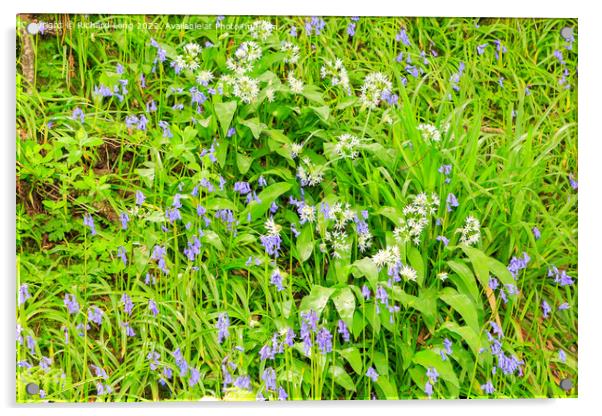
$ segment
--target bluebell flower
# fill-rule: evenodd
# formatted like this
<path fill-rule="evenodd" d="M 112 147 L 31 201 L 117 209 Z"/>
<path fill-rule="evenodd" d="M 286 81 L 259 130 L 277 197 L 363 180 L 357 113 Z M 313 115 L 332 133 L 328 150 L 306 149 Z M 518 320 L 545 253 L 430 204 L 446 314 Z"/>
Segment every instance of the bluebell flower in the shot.
<path fill-rule="evenodd" d="M 189 366 L 182 353 L 179 347 L 172 354 L 175 360 L 176 365 L 177 365 L 180 370 L 180 377 L 184 377 L 187 374 Z"/>
<path fill-rule="evenodd" d="M 344 342 L 349 342 L 350 338 L 350 335 L 347 326 L 343 320 L 339 320 L 338 323 L 338 332 L 343 338 Z"/>
<path fill-rule="evenodd" d="M 558 306 L 558 309 L 559 311 L 564 310 L 568 310 L 570 307 L 570 305 L 566 302 Z"/>
<path fill-rule="evenodd" d="M 229 317 L 227 313 L 223 312 L 218 315 L 218 320 L 216 324 L 216 328 L 218 329 L 218 343 L 222 344 L 222 342 L 229 337 Z"/>
<path fill-rule="evenodd" d="M 526 268 L 529 262 L 530 262 L 530 258 L 526 252 L 523 252 L 523 256 L 519 257 L 513 256 L 510 261 L 509 265 L 507 267 L 508 270 L 516 280 L 520 271 Z"/>
<path fill-rule="evenodd" d="M 154 300 L 152 299 L 150 299 L 148 303 L 148 307 L 151 312 L 155 317 L 157 316 L 159 312 L 156 304 Z"/>
<path fill-rule="evenodd" d="M 123 293 L 120 299 L 123 305 L 125 315 L 126 314 L 130 316 L 133 308 L 133 303 L 131 298 L 128 294 L 124 293 Z"/>
<path fill-rule="evenodd" d="M 482 391 L 486 394 L 491 394 L 495 392 L 495 389 L 490 379 L 489 381 L 488 379 L 487 383 L 484 384 L 480 386 Z"/>
<path fill-rule="evenodd" d="M 541 233 L 538 227 L 533 227 L 532 230 L 533 235 L 536 240 L 540 239 L 541 237 Z"/>
<path fill-rule="evenodd" d="M 570 176 L 569 174 L 569 179 L 570 185 L 574 190 L 578 190 L 578 183 L 571 174 Z"/>
<path fill-rule="evenodd" d="M 28 291 L 28 284 L 23 284 L 19 286 L 18 304 L 19 306 L 23 304 L 31 297 Z"/>
<path fill-rule="evenodd" d="M 282 241 L 280 235 L 276 234 L 270 234 L 268 235 L 262 235 L 260 238 L 261 243 L 264 247 L 268 255 L 273 256 L 277 258 L 279 255 L 279 251 Z"/>
<path fill-rule="evenodd" d="M 88 309 L 88 320 L 97 324 L 97 325 L 101 325 L 102 323 L 102 319 L 104 314 L 102 310 L 96 306 L 93 306 Z"/>
<path fill-rule="evenodd" d="M 121 259 L 125 267 L 126 265 L 127 267 L 127 256 L 125 247 L 121 246 L 118 247 L 118 252 L 117 254 L 120 259 Z"/>
<path fill-rule="evenodd" d="M 50 372 L 50 367 L 52 364 L 52 359 L 48 358 L 49 357 L 42 356 L 42 357 L 39 362 L 39 366 L 46 374 L 49 370 Z"/>
<path fill-rule="evenodd" d="M 172 138 L 173 136 L 168 123 L 164 121 L 159 121 L 159 127 L 161 127 L 163 132 L 163 137 L 166 138 Z"/>
<path fill-rule="evenodd" d="M 146 198 L 143 192 L 139 190 L 137 190 L 135 194 L 136 205 L 141 206 L 144 202 Z"/>
<path fill-rule="evenodd" d="M 549 313 L 551 312 L 551 308 L 549 304 L 544 300 L 543 299 L 541 306 L 542 308 L 543 318 L 546 319 L 549 317 Z"/>
<path fill-rule="evenodd" d="M 434 367 L 429 367 L 427 370 L 426 375 L 432 383 L 436 383 L 438 379 L 439 375 L 437 371 Z"/>
<path fill-rule="evenodd" d="M 92 236 L 96 235 L 96 231 L 93 217 L 89 214 L 85 214 L 84 217 L 83 222 L 84 226 L 90 227 L 89 228 Z"/>
<path fill-rule="evenodd" d="M 271 284 L 276 286 L 278 291 L 282 291 L 284 290 L 283 283 L 283 278 L 278 268 L 276 268 L 272 274 L 271 277 L 270 282 Z"/>
<path fill-rule="evenodd" d="M 452 348 L 451 348 L 453 344 L 452 343 L 448 338 L 445 338 L 443 343 L 444 345 L 445 350 L 448 355 L 450 355 L 453 353 Z"/>
<path fill-rule="evenodd" d="M 363 296 L 365 300 L 369 300 L 371 295 L 371 292 L 367 285 L 364 284 L 362 287 L 361 291 L 362 295 Z"/>
<path fill-rule="evenodd" d="M 427 381 L 425 384 L 425 386 L 424 391 L 426 395 L 430 398 L 432 396 L 433 392 L 433 386 L 430 381 Z"/>
<path fill-rule="evenodd" d="M 66 293 L 64 297 L 64 303 L 68 310 L 70 314 L 75 314 L 75 313 L 79 312 L 80 306 L 76 299 L 75 295 L 67 293 Z"/>
<path fill-rule="evenodd" d="M 417 78 L 419 75 L 419 69 L 412 65 L 406 65 L 405 69 L 408 74 L 409 74 L 415 78 Z"/>
<path fill-rule="evenodd" d="M 495 291 L 499 286 L 499 282 L 497 278 L 493 276 L 490 276 L 489 279 L 488 285 L 491 290 Z"/>
<path fill-rule="evenodd" d="M 355 35 L 356 25 L 354 22 L 350 22 L 347 27 L 347 33 L 349 37 L 353 37 Z"/>
<path fill-rule="evenodd" d="M 128 322 L 123 322 L 122 325 L 125 328 L 126 336 L 130 337 L 134 337 L 136 335 L 134 330 L 130 325 Z"/>
<path fill-rule="evenodd" d="M 289 327 L 287 330 L 285 337 L 284 344 L 290 347 L 293 346 L 295 337 L 296 335 L 294 331 Z"/>
<path fill-rule="evenodd" d="M 250 391 L 252 388 L 251 389 L 251 384 L 250 377 L 246 375 L 242 375 L 244 376 L 240 376 L 233 382 L 234 386 L 240 389 L 245 389 Z"/>
<path fill-rule="evenodd" d="M 27 347 L 32 355 L 35 355 L 35 351 L 36 341 L 32 336 L 28 335 L 26 338 L 26 343 Z"/>
<path fill-rule="evenodd" d="M 263 372 L 261 376 L 261 380 L 265 383 L 265 388 L 268 390 L 275 390 L 276 388 L 276 375 L 275 370 L 271 367 L 267 367 Z"/>
<path fill-rule="evenodd" d="M 566 353 L 561 349 L 559 349 L 558 353 L 558 357 L 559 359 L 562 363 L 566 363 Z"/>
<path fill-rule="evenodd" d="M 190 370 L 189 383 L 189 387 L 192 387 L 199 383 L 200 377 L 200 373 L 198 369 L 196 368 L 191 368 Z"/>
<path fill-rule="evenodd" d="M 477 52 L 480 56 L 481 55 L 483 54 L 485 50 L 488 45 L 488 43 L 484 43 L 484 44 L 477 45 Z"/>
<path fill-rule="evenodd" d="M 122 212 L 121 214 L 120 212 L 120 220 L 121 222 L 122 230 L 127 230 L 128 226 L 129 218 L 128 214 L 126 212 Z"/>
<path fill-rule="evenodd" d="M 83 124 L 85 119 L 85 115 L 83 111 L 80 107 L 77 107 L 73 110 L 71 118 L 74 120 L 78 120 Z"/>
<path fill-rule="evenodd" d="M 443 242 L 444 246 L 447 246 L 449 243 L 449 239 L 447 237 L 440 235 L 436 237 L 436 240 L 439 241 Z"/>
<path fill-rule="evenodd" d="M 278 400 L 282 401 L 287 400 L 288 396 L 288 395 L 284 389 L 283 387 L 279 387 L 278 390 Z"/>
<path fill-rule="evenodd" d="M 456 197 L 453 193 L 449 193 L 446 200 L 447 207 L 447 211 L 450 212 L 453 210 L 451 209 L 459 206 L 459 205 L 458 201 Z"/>
<path fill-rule="evenodd" d="M 371 379 L 373 383 L 374 382 L 377 382 L 379 376 L 375 369 L 373 367 L 369 367 L 365 375 Z"/>
<path fill-rule="evenodd" d="M 548 270 L 548 277 L 553 277 L 555 283 L 559 284 L 561 287 L 574 284 L 573 279 L 567 274 L 565 270 L 559 270 L 556 266 L 552 266 Z"/>
<path fill-rule="evenodd" d="M 332 351 L 332 334 L 326 328 L 322 327 L 317 333 L 316 338 L 316 342 L 322 354 L 325 354 Z"/>
<path fill-rule="evenodd" d="M 411 43 L 404 27 L 398 33 L 395 38 L 396 41 L 401 41 L 404 45 L 409 46 Z"/>
<path fill-rule="evenodd" d="M 296 26 L 292 25 L 289 32 L 290 36 L 295 37 L 297 37 L 297 31 Z"/>

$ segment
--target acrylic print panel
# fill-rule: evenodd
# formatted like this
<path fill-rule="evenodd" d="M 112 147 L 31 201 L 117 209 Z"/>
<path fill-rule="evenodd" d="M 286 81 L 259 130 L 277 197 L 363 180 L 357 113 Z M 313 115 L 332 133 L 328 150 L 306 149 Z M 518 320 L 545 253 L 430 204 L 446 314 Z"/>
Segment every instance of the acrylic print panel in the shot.
<path fill-rule="evenodd" d="M 575 19 L 42 15 L 20 15 L 17 19 L 17 214 L 16 389 L 18 402 L 455 399 L 575 397 L 577 393 L 577 25 Z"/>

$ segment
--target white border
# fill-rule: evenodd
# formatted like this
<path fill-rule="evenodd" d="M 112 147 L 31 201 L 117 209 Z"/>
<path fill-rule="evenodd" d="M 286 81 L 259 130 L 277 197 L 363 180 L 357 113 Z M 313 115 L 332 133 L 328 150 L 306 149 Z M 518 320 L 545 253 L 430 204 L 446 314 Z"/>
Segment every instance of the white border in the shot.
<path fill-rule="evenodd" d="M 38 0 L 5 1 L 2 5 L 2 38 L 1 91 L 5 92 L 0 115 L 5 134 L 0 140 L 2 144 L 1 182 L 3 234 L 0 264 L 6 272 L 1 275 L 3 296 L 1 309 L 3 313 L 0 349 L 3 362 L 0 383 L 1 402 L 6 414 L 30 415 L 43 413 L 49 415 L 79 415 L 85 413 L 116 416 L 130 414 L 165 415 L 166 411 L 192 413 L 261 415 L 282 414 L 307 416 L 308 412 L 321 414 L 334 412 L 347 415 L 364 415 L 371 412 L 403 414 L 472 415 L 487 416 L 532 413 L 551 415 L 592 414 L 591 409 L 600 407 L 601 368 L 600 301 L 602 276 L 598 273 L 599 243 L 602 232 L 598 212 L 600 208 L 600 163 L 602 135 L 598 127 L 601 71 L 600 48 L 602 20 L 589 1 L 542 1 L 508 0 L 495 2 L 439 0 L 430 2 L 389 0 L 305 0 L 294 2 L 283 0 L 258 1 L 246 0 L 215 0 L 209 3 L 195 0 L 165 2 L 110 0 L 95 2 L 56 0 L 50 2 Z M 38 407 L 16 406 L 14 400 L 14 321 L 15 177 L 15 120 L 15 59 L 15 14 L 28 12 L 171 14 L 342 15 L 458 16 L 551 17 L 579 17 L 579 197 L 580 201 L 579 240 L 579 399 L 563 400 L 529 400 L 406 402 L 314 402 L 251 404 L 227 403 L 131 405 L 126 404 Z"/>

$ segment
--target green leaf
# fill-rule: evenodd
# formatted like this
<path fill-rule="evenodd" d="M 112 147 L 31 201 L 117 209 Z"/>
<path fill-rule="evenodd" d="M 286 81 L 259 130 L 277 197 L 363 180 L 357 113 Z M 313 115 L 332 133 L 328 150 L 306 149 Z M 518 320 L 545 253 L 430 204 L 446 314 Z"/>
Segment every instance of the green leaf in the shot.
<path fill-rule="evenodd" d="M 411 245 L 410 246 L 407 252 L 407 257 L 411 266 L 415 269 L 417 276 L 417 283 L 421 287 L 425 277 L 425 270 L 424 261 L 421 254 L 415 246 Z"/>
<path fill-rule="evenodd" d="M 329 375 L 333 378 L 335 382 L 347 390 L 356 392 L 356 389 L 352 379 L 347 373 L 344 368 L 340 367 L 341 366 L 332 365 L 328 370 Z"/>
<path fill-rule="evenodd" d="M 323 287 L 318 285 L 314 285 L 311 290 L 310 294 L 304 297 L 301 302 L 299 309 L 299 313 L 307 312 L 313 310 L 317 315 L 319 320 L 321 313 L 325 307 L 331 295 L 334 293 L 335 289 L 331 288 Z"/>
<path fill-rule="evenodd" d="M 447 263 L 450 268 L 460 277 L 463 284 L 463 288 L 458 288 L 462 293 L 462 289 L 466 288 L 467 293 L 480 306 L 480 294 L 476 279 L 474 275 L 470 269 L 467 265 L 461 262 L 451 260 L 447 262 Z M 481 307 L 478 309 L 482 309 Z"/>
<path fill-rule="evenodd" d="M 237 107 L 236 101 L 230 101 L 228 102 L 214 103 L 214 110 L 222 131 L 222 137 L 226 137 L 229 128 L 235 112 Z"/>
<path fill-rule="evenodd" d="M 330 110 L 328 106 L 312 107 L 314 106 L 310 107 L 319 117 L 322 121 L 326 123 L 328 121 L 330 114 Z"/>
<path fill-rule="evenodd" d="M 479 250 L 465 245 L 460 245 L 462 249 L 469 258 L 474 269 L 477 277 L 483 288 L 488 287 L 489 273 L 489 269 L 487 257 L 483 252 Z"/>
<path fill-rule="evenodd" d="M 259 138 L 261 134 L 267 127 L 265 124 L 260 122 L 258 118 L 254 118 L 246 120 L 240 122 L 240 124 L 244 125 L 250 129 L 254 138 L 257 139 Z"/>
<path fill-rule="evenodd" d="M 423 350 L 418 352 L 414 355 L 413 362 L 424 367 L 426 369 L 432 367 L 436 369 L 441 378 L 450 383 L 459 390 L 459 382 L 449 359 L 444 361 L 438 353 L 432 350 Z"/>
<path fill-rule="evenodd" d="M 332 299 L 336 309 L 338 312 L 342 320 L 346 323 L 349 328 L 352 328 L 353 320 L 353 316 L 355 309 L 355 297 L 353 293 L 349 287 L 346 287 L 335 290 L 337 291 L 332 295 Z"/>
<path fill-rule="evenodd" d="M 471 328 L 467 326 L 461 326 L 456 323 L 457 322 L 449 321 L 441 325 L 440 329 L 446 329 L 460 336 L 468 345 L 472 351 L 475 357 L 479 357 L 479 352 L 481 348 L 481 341 L 479 336 L 479 332 L 476 332 Z"/>
<path fill-rule="evenodd" d="M 378 271 L 377 267 L 373 261 L 367 257 L 355 261 L 352 265 L 352 271 L 353 275 L 357 278 L 364 276 L 369 281 L 371 288 L 375 291 L 377 286 L 378 278 Z"/>
<path fill-rule="evenodd" d="M 314 246 L 313 233 L 313 227 L 309 224 L 302 227 L 301 233 L 297 239 L 296 243 L 298 259 L 301 262 L 305 262 L 311 255 L 313 251 Z"/>
<path fill-rule="evenodd" d="M 461 315 L 467 325 L 476 332 L 478 333 L 480 328 L 477 309 L 473 301 L 467 295 L 459 293 L 454 289 L 450 287 L 446 287 L 439 293 L 439 298 L 449 305 Z"/>
<path fill-rule="evenodd" d="M 358 375 L 363 373 L 362 369 L 363 367 L 362 362 L 362 358 L 360 353 L 356 347 L 352 347 L 340 350 L 339 351 L 340 355 L 344 357 L 353 369 Z"/>
<path fill-rule="evenodd" d="M 237 164 L 239 172 L 243 175 L 246 174 L 250 167 L 254 159 L 250 157 L 237 152 L 236 156 Z"/>
<path fill-rule="evenodd" d="M 205 229 L 204 234 L 201 238 L 201 242 L 205 242 L 209 244 L 214 246 L 218 251 L 223 251 L 225 250 L 221 240 L 218 234 L 211 230 L 206 230 Z"/>
<path fill-rule="evenodd" d="M 394 383 L 394 380 L 385 375 L 379 375 L 376 384 L 381 390 L 386 400 L 398 400 L 399 398 L 397 391 L 397 388 Z"/>
<path fill-rule="evenodd" d="M 250 205 L 248 205 L 242 213 L 240 218 L 246 221 L 247 219 L 247 215 L 250 211 L 252 220 L 256 220 L 264 214 L 278 197 L 291 189 L 291 183 L 279 182 L 268 186 L 257 195 L 261 202 L 252 201 Z"/>

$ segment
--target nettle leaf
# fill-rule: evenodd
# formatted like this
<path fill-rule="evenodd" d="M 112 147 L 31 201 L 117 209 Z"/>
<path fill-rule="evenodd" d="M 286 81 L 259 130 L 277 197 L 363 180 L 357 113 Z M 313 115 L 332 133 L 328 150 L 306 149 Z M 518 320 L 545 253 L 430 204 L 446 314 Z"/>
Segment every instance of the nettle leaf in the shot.
<path fill-rule="evenodd" d="M 331 365 L 328 370 L 329 375 L 333 378 L 335 382 L 347 390 L 356 392 L 356 389 L 352 379 L 347 373 L 344 368 L 336 365 Z"/>
<path fill-rule="evenodd" d="M 286 182 L 280 182 L 268 186 L 258 194 L 259 202 L 252 201 L 243 211 L 240 218 L 246 221 L 248 213 L 251 213 L 251 219 L 255 220 L 261 217 L 270 207 L 275 200 L 280 196 L 291 189 L 291 184 Z"/>
<path fill-rule="evenodd" d="M 235 112 L 237 107 L 236 101 L 230 101 L 228 102 L 214 103 L 214 110 L 222 131 L 222 137 L 226 137 Z"/>
<path fill-rule="evenodd" d="M 332 297 L 333 302 L 338 313 L 342 320 L 346 323 L 349 328 L 352 328 L 353 324 L 353 317 L 355 309 L 355 297 L 353 293 L 349 287 L 345 287 L 336 290 Z"/>
<path fill-rule="evenodd" d="M 476 332 L 478 332 L 481 326 L 478 319 L 478 311 L 473 301 L 467 295 L 459 293 L 452 288 L 446 287 L 439 293 L 439 298 L 449 305 L 461 315 L 467 325 Z"/>
<path fill-rule="evenodd" d="M 302 228 L 301 233 L 297 239 L 296 243 L 298 260 L 301 262 L 305 262 L 311 255 L 313 251 L 314 247 L 313 232 L 313 228 L 311 224 L 307 224 Z"/>
<path fill-rule="evenodd" d="M 314 285 L 311 290 L 310 294 L 304 297 L 301 302 L 299 309 L 299 314 L 312 310 L 316 313 L 319 320 L 321 313 L 326 306 L 332 294 L 334 293 L 335 289 L 331 288 L 323 287 L 318 285 Z"/>

